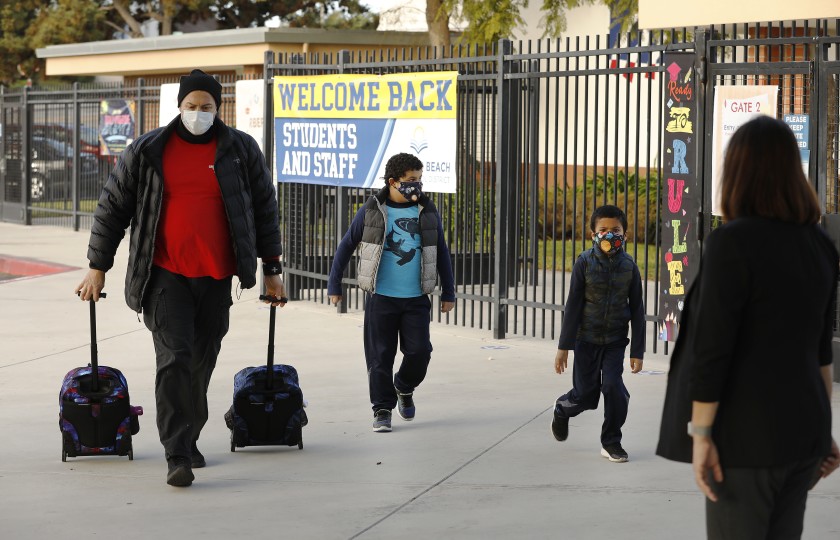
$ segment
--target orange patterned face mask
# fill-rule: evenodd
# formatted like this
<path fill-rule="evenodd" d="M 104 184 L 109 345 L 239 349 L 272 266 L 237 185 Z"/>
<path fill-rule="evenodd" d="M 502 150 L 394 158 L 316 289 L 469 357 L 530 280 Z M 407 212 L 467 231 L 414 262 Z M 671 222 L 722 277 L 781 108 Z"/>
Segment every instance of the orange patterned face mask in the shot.
<path fill-rule="evenodd" d="M 624 246 L 625 240 L 624 236 L 622 235 L 611 232 L 600 232 L 595 234 L 593 241 L 594 246 L 606 254 L 611 255 L 619 251 Z"/>

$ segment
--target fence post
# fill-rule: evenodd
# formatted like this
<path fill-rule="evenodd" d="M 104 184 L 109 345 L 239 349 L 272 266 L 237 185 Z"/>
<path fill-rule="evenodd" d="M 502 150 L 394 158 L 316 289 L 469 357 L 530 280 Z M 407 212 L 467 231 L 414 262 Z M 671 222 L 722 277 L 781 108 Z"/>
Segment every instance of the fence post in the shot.
<path fill-rule="evenodd" d="M 708 42 L 711 35 L 708 27 L 701 30 L 695 28 L 695 57 L 694 64 L 697 81 L 695 85 L 696 97 L 695 102 L 698 107 L 704 107 L 709 103 L 707 99 L 708 73 L 707 69 L 709 53 Z M 712 136 L 710 131 L 707 135 L 706 122 L 707 118 L 712 118 L 702 109 L 695 114 L 696 127 L 694 131 L 696 144 L 695 148 L 694 165 L 698 187 L 702 187 L 706 178 L 711 178 L 711 174 L 706 174 L 705 166 L 706 146 L 712 147 Z M 694 225 L 697 243 L 702 242 L 706 228 L 711 226 L 703 222 L 707 210 L 711 216 L 711 205 L 706 209 L 707 198 L 703 195 L 706 190 L 701 188 L 697 213 Z M 699 264 L 691 264 L 688 270 L 688 283 L 692 283 L 698 274 Z M 664 185 L 660 176 L 660 185 Z M 710 96 L 713 104 L 714 96 Z M 710 204 L 711 199 L 707 199 Z"/>
<path fill-rule="evenodd" d="M 347 195 L 347 189 L 339 185 L 335 187 L 336 215 L 336 239 L 339 243 L 348 229 L 349 213 L 349 198 Z M 350 62 L 351 56 L 349 50 L 340 50 L 338 54 L 338 59 L 337 72 L 342 75 L 345 71 L 345 65 Z M 349 287 L 342 283 L 342 295 L 341 300 L 337 306 L 337 313 L 346 313 L 348 304 Z"/>
<path fill-rule="evenodd" d="M 73 227 L 73 231 L 79 231 L 80 227 L 80 195 L 79 182 L 80 160 L 80 129 L 81 125 L 79 95 L 79 83 L 74 81 L 72 94 L 73 120 L 73 133 L 72 146 L 73 150 L 71 180 L 72 213 Z"/>
<path fill-rule="evenodd" d="M 263 80 L 264 84 L 263 141 L 263 152 L 266 164 L 272 179 L 276 177 L 274 169 L 273 108 L 273 85 L 270 66 L 275 63 L 275 53 L 270 50 L 264 52 Z M 296 299 L 296 295 L 290 287 L 289 274 L 286 274 L 285 284 L 287 298 Z M 274 182 L 275 193 L 279 214 L 280 208 L 280 187 L 279 182 Z M 281 240 L 288 239 L 288 230 L 282 231 L 283 223 L 281 219 L 280 224 L 281 230 Z M 266 294 L 264 280 L 262 280 L 261 287 L 262 294 Z M 286 268 L 288 266 L 289 254 L 285 253 Z"/>
<path fill-rule="evenodd" d="M 267 166 L 273 175 L 274 168 L 273 163 L 274 156 L 273 145 L 273 81 L 269 71 L 269 65 L 274 64 L 275 60 L 275 53 L 272 51 L 266 51 L 264 57 L 264 67 L 263 72 L 265 96 L 264 101 L 263 145 L 263 149 L 265 156 Z"/>
<path fill-rule="evenodd" d="M 24 86 L 21 103 L 21 168 L 21 184 L 23 187 L 21 194 L 21 199 L 24 225 L 32 225 L 32 214 L 30 209 L 32 180 L 31 167 L 30 128 L 31 122 L 29 106 L 29 98 L 30 86 Z"/>
<path fill-rule="evenodd" d="M 505 39 L 499 41 L 497 56 L 497 92 L 496 143 L 495 147 L 496 159 L 495 200 L 496 216 L 494 236 L 494 247 L 495 251 L 494 266 L 495 281 L 493 289 L 493 334 L 495 339 L 505 339 L 507 324 L 508 272 L 510 266 L 508 261 L 510 237 L 508 236 L 511 174 L 515 174 L 516 165 L 511 158 L 511 149 L 516 153 L 516 149 L 511 148 L 511 131 L 514 127 L 511 118 L 514 109 L 509 104 L 513 96 L 514 82 L 505 80 L 505 75 L 511 71 L 512 62 L 504 59 L 506 55 L 512 54 L 512 41 Z"/>
<path fill-rule="evenodd" d="M 816 111 L 818 111 L 816 129 L 811 128 L 808 143 L 813 150 L 810 159 L 809 174 L 818 195 L 821 213 L 825 215 L 828 202 L 827 176 L 828 172 L 828 144 L 829 124 L 828 83 L 831 77 L 826 70 L 826 63 L 828 59 L 829 43 L 819 38 L 816 38 L 814 57 L 811 61 L 811 89 L 810 104 L 817 104 Z M 813 105 L 809 112 L 812 119 L 814 115 Z M 840 370 L 835 369 L 835 375 L 840 374 Z"/>
<path fill-rule="evenodd" d="M 136 107 L 137 115 L 135 127 L 135 138 L 145 133 L 145 115 L 143 99 L 143 88 L 145 84 L 144 77 L 139 77 L 136 82 L 137 86 L 136 91 Z"/>

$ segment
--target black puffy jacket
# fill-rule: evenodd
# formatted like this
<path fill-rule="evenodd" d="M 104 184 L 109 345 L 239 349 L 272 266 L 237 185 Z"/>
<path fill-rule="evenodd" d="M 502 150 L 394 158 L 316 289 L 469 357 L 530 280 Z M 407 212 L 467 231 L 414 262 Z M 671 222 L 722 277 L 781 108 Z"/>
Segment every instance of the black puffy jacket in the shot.
<path fill-rule="evenodd" d="M 104 188 L 95 211 L 87 255 L 92 268 L 107 271 L 112 267 L 117 248 L 125 233 L 126 228 L 130 225 L 129 259 L 125 284 L 125 299 L 129 307 L 139 314 L 151 272 L 163 191 L 162 163 L 164 149 L 169 138 L 177 128 L 180 118 L 176 117 L 170 124 L 144 134 L 127 147 L 118 161 Z M 217 147 L 214 167 L 223 198 L 236 259 L 236 275 L 244 289 L 256 285 L 257 257 L 275 257 L 281 254 L 278 212 L 274 185 L 263 155 L 253 137 L 226 125 L 217 118 L 215 124 Z"/>

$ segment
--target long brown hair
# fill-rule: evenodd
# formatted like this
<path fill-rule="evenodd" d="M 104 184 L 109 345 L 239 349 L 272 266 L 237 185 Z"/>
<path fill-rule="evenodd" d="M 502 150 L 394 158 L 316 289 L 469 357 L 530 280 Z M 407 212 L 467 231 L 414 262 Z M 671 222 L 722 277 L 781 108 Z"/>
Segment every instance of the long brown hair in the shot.
<path fill-rule="evenodd" d="M 806 178 L 801 166 L 799 151 L 794 135 L 785 123 L 769 116 L 759 116 L 742 125 L 731 138 L 726 151 L 720 193 L 724 219 L 728 221 L 740 217 L 762 217 L 803 224 L 812 224 L 818 222 L 820 215 L 820 206 L 814 190 Z"/>

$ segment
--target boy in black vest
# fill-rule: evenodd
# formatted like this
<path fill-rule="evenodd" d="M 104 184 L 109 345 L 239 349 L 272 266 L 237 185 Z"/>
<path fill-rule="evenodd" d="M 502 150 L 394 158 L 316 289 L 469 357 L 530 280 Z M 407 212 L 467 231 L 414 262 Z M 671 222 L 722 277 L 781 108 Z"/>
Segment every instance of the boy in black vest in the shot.
<path fill-rule="evenodd" d="M 432 202 L 422 191 L 422 162 L 414 155 L 402 153 L 390 157 L 385 168 L 385 186 L 358 211 L 336 251 L 328 283 L 328 295 L 334 305 L 342 299 L 342 276 L 353 252 L 359 247 L 358 285 L 369 294 L 365 307 L 364 346 L 368 373 L 370 398 L 374 414 L 373 431 L 391 432 L 391 411 L 396 405 L 403 420 L 412 420 L 415 415 L 413 391 L 425 378 L 432 350 L 429 334 L 431 302 L 429 295 L 434 291 L 438 274 L 442 282 L 441 311 L 447 313 L 455 306 L 454 281 L 448 247 L 445 242 L 440 215 Z M 403 359 L 398 372 L 393 373 L 398 340 Z"/>
<path fill-rule="evenodd" d="M 601 434 L 601 455 L 613 462 L 627 462 L 628 456 L 621 444 L 621 429 L 626 419 L 630 395 L 622 380 L 625 349 L 628 343 L 628 323 L 632 322 L 632 336 L 630 365 L 633 374 L 639 372 L 642 368 L 645 345 L 645 314 L 639 269 L 633 260 L 624 250 L 627 217 L 617 206 L 605 205 L 596 209 L 590 219 L 593 247 L 580 255 L 573 269 L 562 328 L 555 360 L 555 371 L 560 375 L 566 370 L 569 350 L 574 349 L 573 389 L 556 400 L 551 428 L 556 441 L 564 441 L 568 436 L 569 419 L 585 410 L 597 408 L 601 392 L 604 396 L 604 421 Z"/>

